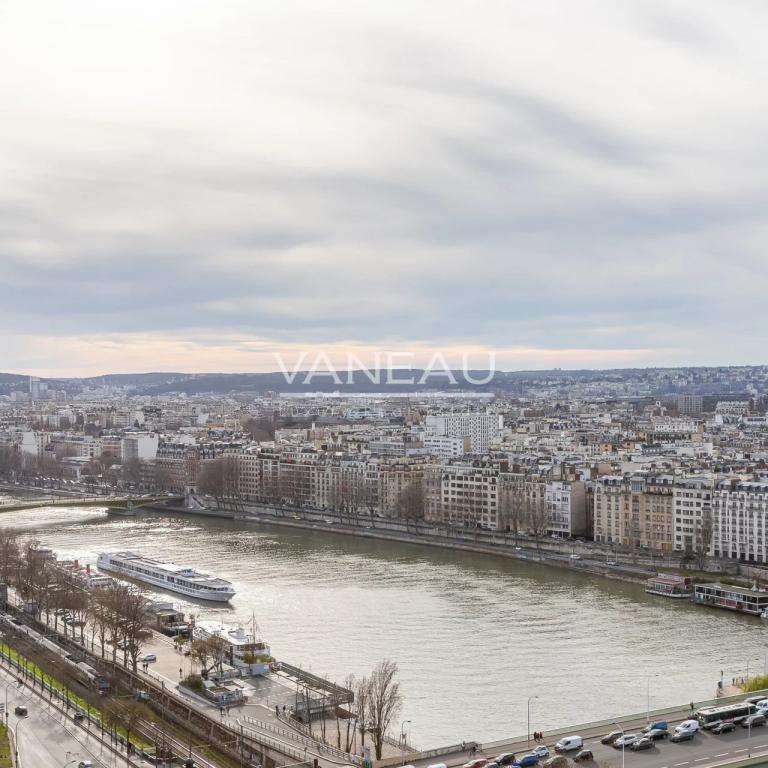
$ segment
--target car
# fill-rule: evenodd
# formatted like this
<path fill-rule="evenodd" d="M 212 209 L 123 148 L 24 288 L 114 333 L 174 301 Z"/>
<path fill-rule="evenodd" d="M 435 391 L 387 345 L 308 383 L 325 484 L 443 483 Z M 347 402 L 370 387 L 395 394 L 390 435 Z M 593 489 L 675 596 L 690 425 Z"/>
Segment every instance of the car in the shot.
<path fill-rule="evenodd" d="M 84 713 L 79 711 L 78 711 L 73 714 L 73 720 L 77 722 L 80 722 L 84 720 Z"/>
<path fill-rule="evenodd" d="M 628 733 L 630 734 L 625 734 L 619 737 L 613 742 L 612 746 L 617 749 L 629 747 L 632 743 L 641 737 L 637 734 Z"/>
<path fill-rule="evenodd" d="M 653 741 L 656 741 L 668 738 L 670 733 L 665 729 L 654 729 L 647 732 L 646 736 Z"/>
<path fill-rule="evenodd" d="M 427 768 L 448 768 L 446 763 L 436 763 L 434 764 L 428 765 Z"/>
<path fill-rule="evenodd" d="M 643 736 L 636 739 L 630 743 L 629 748 L 634 751 L 639 751 L 652 748 L 654 745 L 654 740 L 647 736 Z"/>
<path fill-rule="evenodd" d="M 601 744 L 608 745 L 612 745 L 616 739 L 622 735 L 622 731 L 613 731 L 608 734 L 600 739 Z"/>
<path fill-rule="evenodd" d="M 675 729 L 675 732 L 686 730 L 695 732 L 699 730 L 699 723 L 697 720 L 690 719 L 682 721 Z"/>
<path fill-rule="evenodd" d="M 540 745 L 535 747 L 535 748 L 531 750 L 531 754 L 535 754 L 541 759 L 547 758 L 550 754 L 548 747 L 544 745 Z"/>
<path fill-rule="evenodd" d="M 766 716 L 763 714 L 757 713 L 744 718 L 741 723 L 741 727 L 746 728 L 753 728 L 766 725 Z"/>
<path fill-rule="evenodd" d="M 93 764 L 91 760 L 83 760 L 78 763 L 78 768 L 93 768 Z"/>
<path fill-rule="evenodd" d="M 570 554 L 570 559 L 573 560 L 581 560 L 581 555 L 575 553 L 571 555 Z"/>
<path fill-rule="evenodd" d="M 642 731 L 643 734 L 647 734 L 654 730 L 660 730 L 664 731 L 668 730 L 668 722 L 663 720 L 650 722 Z"/>
<path fill-rule="evenodd" d="M 17 705 L 14 709 L 15 715 L 19 717 L 24 717 L 28 716 L 28 708 L 23 705 Z"/>
<path fill-rule="evenodd" d="M 608 566 L 616 566 L 617 564 L 617 562 L 612 560 L 611 561 L 607 561 L 606 564 Z"/>
<path fill-rule="evenodd" d="M 692 740 L 696 732 L 697 731 L 691 730 L 676 730 L 674 734 L 670 737 L 670 741 L 675 743 L 684 742 L 682 741 Z"/>
<path fill-rule="evenodd" d="M 504 766 L 511 764 L 515 761 L 515 754 L 510 752 L 505 752 L 507 753 L 502 753 L 495 758 L 495 762 L 499 765 Z M 428 766 L 428 768 L 432 768 L 432 766 Z"/>
<path fill-rule="evenodd" d="M 590 761 L 594 760 L 592 751 L 589 749 L 581 749 L 573 758 L 574 762 L 583 762 Z"/>
<path fill-rule="evenodd" d="M 559 753 L 571 751 L 583 748 L 583 740 L 581 736 L 575 735 L 573 736 L 564 737 L 557 742 L 555 746 L 555 751 Z"/>
<path fill-rule="evenodd" d="M 568 759 L 564 756 L 560 755 L 556 755 L 548 759 L 542 764 L 542 768 L 568 768 Z"/>
<path fill-rule="evenodd" d="M 768 702 L 768 697 L 763 696 L 761 695 L 749 697 L 744 700 L 746 703 L 758 705 L 760 702 L 764 701 Z"/>
<path fill-rule="evenodd" d="M 463 768 L 483 768 L 489 761 L 485 758 L 476 758 L 464 764 Z"/>
<path fill-rule="evenodd" d="M 529 766 L 534 766 L 539 762 L 539 757 L 533 753 L 529 753 L 520 757 L 515 762 L 511 763 L 514 768 L 525 768 Z"/>
<path fill-rule="evenodd" d="M 486 764 L 485 768 L 501 768 L 501 767 L 496 761 L 492 760 Z"/>
<path fill-rule="evenodd" d="M 717 734 L 721 734 L 733 731 L 736 729 L 736 723 L 732 720 L 723 720 L 716 723 L 711 729 L 712 733 Z"/>
<path fill-rule="evenodd" d="M 157 658 L 155 654 L 149 653 L 150 654 L 146 654 L 139 660 L 143 663 L 149 663 L 156 662 Z"/>

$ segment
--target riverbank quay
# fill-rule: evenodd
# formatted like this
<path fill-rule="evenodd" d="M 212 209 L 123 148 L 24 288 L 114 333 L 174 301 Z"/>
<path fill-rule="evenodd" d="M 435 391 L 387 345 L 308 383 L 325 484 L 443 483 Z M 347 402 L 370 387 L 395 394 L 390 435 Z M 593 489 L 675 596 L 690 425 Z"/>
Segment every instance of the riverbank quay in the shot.
<path fill-rule="evenodd" d="M 538 543 L 528 536 L 481 530 L 447 529 L 417 521 L 409 521 L 375 517 L 346 515 L 322 510 L 297 509 L 248 504 L 234 509 L 220 508 L 191 509 L 168 505 L 158 505 L 147 508 L 157 512 L 236 519 L 243 522 L 321 531 L 349 536 L 431 546 L 444 549 L 493 555 L 509 559 L 537 563 L 634 583 L 643 583 L 658 571 L 645 566 L 599 558 L 585 542 L 571 542 L 560 539 L 540 539 Z"/>

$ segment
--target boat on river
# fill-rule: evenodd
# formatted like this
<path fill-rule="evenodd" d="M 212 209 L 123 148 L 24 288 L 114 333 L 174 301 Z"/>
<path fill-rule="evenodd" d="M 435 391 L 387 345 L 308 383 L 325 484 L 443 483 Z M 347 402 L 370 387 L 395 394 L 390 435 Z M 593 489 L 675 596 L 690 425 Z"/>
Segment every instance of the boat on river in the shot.
<path fill-rule="evenodd" d="M 219 602 L 228 602 L 236 593 L 232 583 L 224 579 L 197 571 L 192 568 L 146 557 L 132 551 L 98 553 L 97 566 L 100 570 L 124 576 L 133 580 L 198 599 Z"/>

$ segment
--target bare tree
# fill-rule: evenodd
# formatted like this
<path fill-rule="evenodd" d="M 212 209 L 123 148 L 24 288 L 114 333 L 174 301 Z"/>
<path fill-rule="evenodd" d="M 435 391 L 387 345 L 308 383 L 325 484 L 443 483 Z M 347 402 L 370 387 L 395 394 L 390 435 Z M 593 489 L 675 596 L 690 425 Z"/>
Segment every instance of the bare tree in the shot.
<path fill-rule="evenodd" d="M 190 646 L 190 655 L 192 660 L 199 665 L 201 672 L 201 677 L 206 678 L 213 670 L 217 669 L 221 675 L 223 665 L 227 658 L 229 649 L 228 643 L 222 638 L 214 635 L 207 638 L 193 640 Z"/>
<path fill-rule="evenodd" d="M 397 680 L 398 668 L 395 662 L 385 659 L 379 663 L 372 673 L 369 686 L 370 696 L 368 704 L 368 726 L 374 741 L 376 759 L 382 759 L 384 739 L 391 724 L 398 716 L 402 707 L 402 695 L 400 691 L 400 685 Z"/>
<path fill-rule="evenodd" d="M 712 542 L 714 527 L 712 514 L 710 510 L 705 510 L 702 516 L 701 522 L 697 523 L 695 531 L 695 549 L 697 568 L 702 571 L 705 566 L 708 553 Z"/>
<path fill-rule="evenodd" d="M 531 494 L 527 495 L 525 509 L 525 521 L 530 532 L 535 538 L 537 547 L 537 551 L 540 555 L 540 539 L 545 535 L 549 522 L 549 514 L 543 486 L 536 484 Z"/>
<path fill-rule="evenodd" d="M 424 519 L 425 504 L 424 487 L 421 480 L 413 480 L 402 490 L 398 496 L 396 503 L 396 510 L 397 516 L 407 521 L 413 520 L 416 521 Z"/>

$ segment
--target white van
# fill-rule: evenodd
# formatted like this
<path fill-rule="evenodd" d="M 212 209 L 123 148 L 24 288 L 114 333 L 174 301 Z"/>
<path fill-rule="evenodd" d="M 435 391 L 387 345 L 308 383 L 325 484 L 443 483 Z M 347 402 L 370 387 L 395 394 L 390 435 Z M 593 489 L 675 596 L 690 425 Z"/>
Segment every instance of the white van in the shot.
<path fill-rule="evenodd" d="M 699 723 L 697 720 L 689 719 L 681 722 L 675 729 L 675 733 L 686 732 L 697 732 L 699 729 Z"/>
<path fill-rule="evenodd" d="M 583 748 L 583 740 L 581 736 L 568 736 L 570 737 L 565 737 L 558 741 L 554 748 L 558 752 L 566 752 Z"/>

